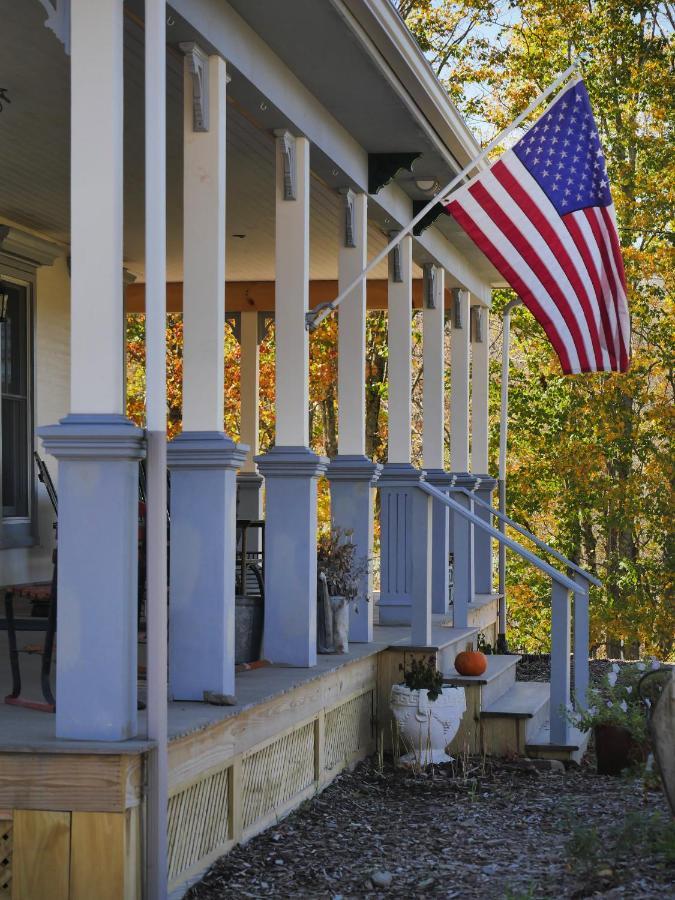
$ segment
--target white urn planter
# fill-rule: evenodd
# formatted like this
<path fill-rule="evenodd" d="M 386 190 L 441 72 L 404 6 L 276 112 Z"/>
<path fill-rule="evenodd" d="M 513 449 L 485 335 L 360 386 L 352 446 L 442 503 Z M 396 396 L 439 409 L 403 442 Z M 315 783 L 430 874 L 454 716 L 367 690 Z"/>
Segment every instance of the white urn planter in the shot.
<path fill-rule="evenodd" d="M 390 704 L 393 715 L 397 723 L 403 748 L 409 751 L 399 759 L 402 765 L 417 764 L 423 767 L 430 765 L 450 762 L 452 758 L 446 752 L 446 748 L 456 735 L 463 715 L 466 710 L 465 688 L 444 686 L 438 697 L 433 701 L 429 699 L 427 689 L 412 690 L 403 684 L 394 684 L 391 689 Z"/>
<path fill-rule="evenodd" d="M 333 637 L 333 642 L 336 654 L 345 654 L 349 652 L 348 638 L 349 634 L 349 610 L 350 604 L 348 598 L 341 596 L 331 596 L 330 601 L 332 613 Z"/>

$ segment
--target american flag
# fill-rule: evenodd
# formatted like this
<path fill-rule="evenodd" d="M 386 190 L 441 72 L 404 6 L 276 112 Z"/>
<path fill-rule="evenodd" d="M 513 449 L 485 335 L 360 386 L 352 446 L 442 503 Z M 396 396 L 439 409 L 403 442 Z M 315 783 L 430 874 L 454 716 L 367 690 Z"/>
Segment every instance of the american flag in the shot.
<path fill-rule="evenodd" d="M 605 161 L 585 85 L 579 79 L 566 88 L 521 139 L 487 170 L 448 197 L 445 207 L 496 267 L 542 326 L 558 355 L 564 374 L 628 370 L 630 331 L 624 270 Z"/>

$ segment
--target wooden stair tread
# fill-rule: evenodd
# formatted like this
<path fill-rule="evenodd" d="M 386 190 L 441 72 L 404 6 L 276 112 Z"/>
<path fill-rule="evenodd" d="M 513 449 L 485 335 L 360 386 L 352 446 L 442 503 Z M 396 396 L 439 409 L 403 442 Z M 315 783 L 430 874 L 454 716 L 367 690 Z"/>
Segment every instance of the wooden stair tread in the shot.
<path fill-rule="evenodd" d="M 534 737 L 526 742 L 526 750 L 556 750 L 577 751 L 584 750 L 589 740 L 589 733 L 585 733 L 580 731 L 570 724 L 568 727 L 568 738 L 566 744 L 561 744 L 557 742 L 553 743 L 550 738 L 550 723 L 548 719 Z"/>
<path fill-rule="evenodd" d="M 487 669 L 482 675 L 476 676 L 464 676 L 457 672 L 453 667 L 443 674 L 445 683 L 452 685 L 469 685 L 473 684 L 482 685 L 486 685 L 510 668 L 516 665 L 521 656 L 517 655 L 487 655 Z"/>
<path fill-rule="evenodd" d="M 511 688 L 487 707 L 481 711 L 481 718 L 489 717 L 532 718 L 550 701 L 550 684 L 541 682 L 516 682 Z"/>

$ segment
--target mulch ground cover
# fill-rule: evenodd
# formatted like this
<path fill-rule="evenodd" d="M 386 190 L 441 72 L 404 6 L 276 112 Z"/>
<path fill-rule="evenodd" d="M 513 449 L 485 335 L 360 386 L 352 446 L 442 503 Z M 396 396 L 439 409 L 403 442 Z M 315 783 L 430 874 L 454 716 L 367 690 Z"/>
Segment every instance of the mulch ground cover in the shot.
<path fill-rule="evenodd" d="M 219 898 L 368 898 L 436 896 L 450 898 L 622 898 L 675 898 L 675 827 L 664 798 L 651 776 L 649 790 L 644 777 L 634 773 L 618 778 L 597 775 L 591 751 L 581 767 L 524 760 L 503 760 L 467 757 L 420 775 L 371 759 L 341 777 L 277 825 L 220 859 L 187 896 L 191 900 L 215 900 Z M 540 658 L 522 661 L 519 672 L 520 680 L 547 680 L 548 660 Z M 598 682 L 611 666 L 611 661 L 592 662 L 592 680 Z"/>
<path fill-rule="evenodd" d="M 675 828 L 659 791 L 646 791 L 640 777 L 613 778 L 597 776 L 591 763 L 581 768 L 542 770 L 529 763 L 468 758 L 424 776 L 411 774 L 387 764 L 381 769 L 370 759 L 352 773 L 342 775 L 324 791 L 274 827 L 222 858 L 187 896 L 192 900 L 255 897 L 377 898 L 381 897 L 544 898 L 601 896 L 607 898 L 675 898 Z"/>

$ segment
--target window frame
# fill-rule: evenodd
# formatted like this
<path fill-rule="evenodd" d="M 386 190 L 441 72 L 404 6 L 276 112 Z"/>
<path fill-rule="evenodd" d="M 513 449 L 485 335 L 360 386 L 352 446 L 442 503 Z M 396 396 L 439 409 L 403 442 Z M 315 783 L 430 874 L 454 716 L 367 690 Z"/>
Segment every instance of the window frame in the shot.
<path fill-rule="evenodd" d="M 0 486 L 0 549 L 31 547 L 38 543 L 37 492 L 33 458 L 35 443 L 35 328 L 36 272 L 35 267 L 0 252 L 0 282 L 5 282 L 26 289 L 26 343 L 27 363 L 26 367 L 27 391 L 26 441 L 28 484 L 28 516 L 3 516 L 2 509 L 1 482 Z M 0 420 L 0 455 L 2 451 L 2 425 Z"/>

